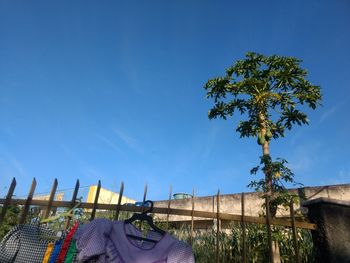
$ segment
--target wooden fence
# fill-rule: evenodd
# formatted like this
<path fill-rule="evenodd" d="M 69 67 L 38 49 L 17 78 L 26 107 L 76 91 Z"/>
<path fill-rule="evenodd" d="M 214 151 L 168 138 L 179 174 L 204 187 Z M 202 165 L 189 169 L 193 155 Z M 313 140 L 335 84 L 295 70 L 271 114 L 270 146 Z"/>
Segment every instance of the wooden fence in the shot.
<path fill-rule="evenodd" d="M 217 212 L 212 212 L 195 210 L 195 205 L 194 190 L 192 197 L 192 210 L 171 208 L 171 186 L 170 189 L 169 198 L 167 207 L 155 207 L 151 210 L 153 214 L 161 214 L 166 215 L 166 220 L 167 227 L 170 223 L 174 227 L 186 224 L 191 226 L 191 242 L 193 241 L 195 228 L 205 228 L 211 225 L 216 221 L 216 262 L 220 262 L 220 239 L 219 239 L 221 228 L 233 221 L 240 222 L 242 227 L 243 257 L 243 261 L 246 262 L 245 225 L 247 223 L 266 224 L 268 228 L 272 225 L 288 227 L 292 228 L 294 249 L 295 250 L 296 262 L 300 262 L 298 243 L 296 228 L 300 228 L 312 230 L 316 229 L 315 225 L 307 222 L 303 222 L 296 220 L 293 207 L 293 203 L 290 204 L 290 219 L 268 219 L 268 217 L 261 217 L 245 216 L 245 212 L 244 193 L 242 193 L 241 201 L 242 215 L 229 214 L 220 212 L 220 190 L 217 194 Z M 38 206 L 45 207 L 43 218 L 49 217 L 52 210 L 58 208 L 73 208 L 77 203 L 77 198 L 80 184 L 78 179 L 76 182 L 71 201 L 56 201 L 54 199 L 58 185 L 58 179 L 54 180 L 48 200 L 37 200 L 33 199 L 36 187 L 36 179 L 34 178 L 31 185 L 26 199 L 14 199 L 13 194 L 16 187 L 16 180 L 14 177 L 7 193 L 6 198 L 0 199 L 0 203 L 2 207 L 0 215 L 0 224 L 2 224 L 6 214 L 7 210 L 10 205 L 18 205 L 23 206 L 22 212 L 20 216 L 19 223 L 21 224 L 25 223 L 29 210 L 30 206 Z M 79 208 L 91 209 L 90 220 L 94 219 L 96 215 L 96 210 L 104 210 L 115 211 L 115 219 L 118 220 L 121 211 L 136 212 L 143 212 L 144 208 L 139 206 L 121 204 L 124 190 L 124 184 L 122 181 L 119 191 L 119 196 L 117 204 L 106 204 L 98 203 L 102 181 L 98 181 L 94 202 L 93 203 L 81 202 Z M 169 215 L 191 216 L 191 220 L 185 221 L 169 221 Z M 147 184 L 144 189 L 143 202 L 147 199 Z M 66 219 L 66 228 L 69 224 L 70 218 Z M 274 257 L 270 255 L 271 263 Z M 201 218 L 201 220 L 195 219 L 193 218 Z"/>

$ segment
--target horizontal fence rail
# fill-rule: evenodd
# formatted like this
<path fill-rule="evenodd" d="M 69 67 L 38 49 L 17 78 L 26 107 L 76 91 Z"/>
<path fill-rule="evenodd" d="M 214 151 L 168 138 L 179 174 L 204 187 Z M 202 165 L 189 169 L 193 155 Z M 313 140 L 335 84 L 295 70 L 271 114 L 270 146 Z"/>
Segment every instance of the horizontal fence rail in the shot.
<path fill-rule="evenodd" d="M 157 214 L 167 214 L 174 215 L 187 216 L 191 217 L 193 212 L 193 217 L 202 218 L 206 218 L 217 219 L 217 213 L 204 211 L 169 208 L 157 207 L 153 207 L 152 213 Z M 94 203 L 82 202 L 79 207 L 81 208 L 90 209 L 96 208 L 98 210 L 106 210 L 113 211 L 117 209 L 120 211 L 133 212 L 143 212 L 143 207 L 131 205 L 121 205 L 117 208 L 117 204 L 102 204 L 98 203 L 94 206 Z M 242 222 L 249 223 L 266 224 L 266 219 L 263 217 L 243 216 L 233 214 L 221 213 L 220 212 L 219 217 L 220 220 Z M 292 227 L 292 221 L 284 219 L 272 219 L 270 224 L 279 226 Z M 306 222 L 295 221 L 295 227 L 300 228 L 306 229 L 315 230 L 316 228 L 315 224 L 310 223 Z M 72 201 L 52 201 L 51 207 L 57 207 L 67 208 L 71 207 Z M 30 205 L 41 206 L 45 207 L 49 204 L 47 200 L 32 200 Z M 25 205 L 27 199 L 11 199 L 9 204 L 14 205 Z M 7 199 L 0 199 L 0 204 L 4 204 Z"/>

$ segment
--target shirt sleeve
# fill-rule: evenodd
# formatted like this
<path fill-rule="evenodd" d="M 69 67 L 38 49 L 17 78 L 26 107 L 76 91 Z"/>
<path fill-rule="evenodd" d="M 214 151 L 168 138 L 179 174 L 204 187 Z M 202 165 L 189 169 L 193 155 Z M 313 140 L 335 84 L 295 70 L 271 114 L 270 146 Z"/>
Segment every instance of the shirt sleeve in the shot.
<path fill-rule="evenodd" d="M 103 257 L 106 252 L 106 245 L 109 234 L 112 229 L 112 224 L 109 220 L 105 219 L 95 219 L 78 230 L 74 238 L 76 241 L 76 245 L 78 253 L 77 258 L 79 262 L 83 262 L 88 260 L 94 257 L 99 256 Z"/>

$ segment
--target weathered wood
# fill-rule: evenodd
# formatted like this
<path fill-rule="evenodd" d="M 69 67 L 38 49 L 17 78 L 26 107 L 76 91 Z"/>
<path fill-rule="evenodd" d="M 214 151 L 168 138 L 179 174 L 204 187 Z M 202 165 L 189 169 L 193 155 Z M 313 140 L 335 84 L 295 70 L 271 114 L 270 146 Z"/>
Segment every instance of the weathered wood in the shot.
<path fill-rule="evenodd" d="M 145 184 L 144 191 L 143 199 L 142 208 L 142 212 L 146 211 L 145 210 L 145 207 L 144 207 L 147 196 L 148 186 L 149 185 Z"/>
<path fill-rule="evenodd" d="M 169 212 L 170 215 L 188 216 L 191 217 L 192 213 L 192 210 L 181 209 L 173 208 L 168 209 L 167 207 L 153 207 L 153 213 L 158 214 L 165 214 L 165 215 Z M 193 213 L 194 217 L 210 219 L 215 219 L 217 215 L 216 216 L 216 212 L 211 212 L 194 210 Z M 230 221 L 241 222 L 243 216 L 239 215 L 233 214 L 220 213 L 220 219 L 223 221 Z M 244 222 L 249 223 L 266 224 L 266 218 L 262 217 L 244 216 Z M 316 225 L 311 223 L 300 221 L 295 221 L 295 227 L 300 228 L 314 230 L 316 229 Z M 291 227 L 291 221 L 284 219 L 271 219 L 271 224 L 280 226 Z M 137 206 L 121 205 L 120 211 L 135 212 L 141 212 L 142 208 Z M 53 207 L 70 207 L 71 201 L 53 201 L 52 204 Z M 113 211 L 115 208 L 115 204 L 97 204 L 97 209 L 102 210 L 109 210 Z M 24 205 L 26 200 L 24 199 L 11 199 L 9 204 L 16 205 Z M 48 201 L 46 200 L 32 200 L 32 205 L 42 206 L 46 206 Z M 92 203 L 91 203 L 82 202 L 80 206 L 81 208 L 90 209 L 94 208 Z M 0 204 L 4 204 L 6 199 L 0 199 Z"/>
<path fill-rule="evenodd" d="M 122 200 L 124 189 L 124 182 L 121 182 L 121 184 L 119 192 L 118 202 L 116 207 L 116 211 L 115 220 L 118 220 L 119 218 L 120 208 Z"/>
<path fill-rule="evenodd" d="M 5 217 L 8 207 L 11 203 L 12 198 L 16 185 L 16 180 L 17 179 L 13 178 L 8 191 L 6 198 L 3 203 L 3 205 L 0 216 L 0 224 L 2 223 Z"/>
<path fill-rule="evenodd" d="M 217 219 L 216 232 L 216 262 L 219 263 L 220 263 L 220 226 L 221 222 L 220 221 L 220 192 L 218 189 L 217 198 L 217 216 L 216 221 Z"/>
<path fill-rule="evenodd" d="M 241 221 L 242 233 L 242 259 L 243 263 L 245 263 L 247 262 L 246 253 L 246 227 L 244 219 L 245 215 L 245 196 L 244 191 L 241 195 L 241 211 L 242 217 Z"/>
<path fill-rule="evenodd" d="M 29 211 L 30 206 L 33 198 L 37 183 L 35 178 L 33 178 L 26 201 L 24 206 L 23 211 L 21 215 L 19 223 L 22 224 L 24 224 L 26 220 L 27 215 Z"/>
<path fill-rule="evenodd" d="M 300 258 L 298 242 L 297 233 L 295 225 L 295 221 L 294 206 L 293 200 L 291 200 L 290 205 L 290 214 L 292 226 L 293 242 L 295 253 L 295 255 L 296 263 L 300 263 L 301 262 Z"/>
<path fill-rule="evenodd" d="M 191 217 L 191 241 L 190 239 L 191 244 L 193 244 L 194 238 L 194 187 L 192 193 L 192 198 L 191 203 L 192 201 Z"/>
<path fill-rule="evenodd" d="M 169 193 L 168 206 L 168 211 L 166 219 L 166 226 L 168 230 L 169 227 L 169 215 L 171 203 L 172 195 L 172 186 L 170 185 Z"/>
<path fill-rule="evenodd" d="M 91 214 L 90 219 L 90 221 L 94 219 L 95 217 L 96 211 L 98 207 L 98 202 L 101 186 L 101 182 L 99 179 L 96 191 L 95 198 L 93 205 Z"/>
<path fill-rule="evenodd" d="M 77 179 L 73 193 L 71 201 L 71 204 L 70 208 L 73 208 L 74 207 L 76 202 L 79 189 L 80 185 L 80 183 L 78 179 Z M 69 226 L 71 219 L 71 217 L 67 217 L 66 220 L 64 228 L 65 229 L 67 230 Z"/>
<path fill-rule="evenodd" d="M 52 204 L 54 200 L 54 199 L 58 184 L 57 178 L 55 178 L 54 181 L 53 185 L 51 189 L 51 190 L 47 204 L 44 214 L 44 219 L 48 218 L 50 216 L 50 212 L 52 208 Z"/>
<path fill-rule="evenodd" d="M 194 225 L 194 229 L 212 229 L 214 225 L 214 220 L 212 219 L 200 219 L 198 220 L 194 220 L 195 224 Z M 177 220 L 175 221 L 169 221 L 169 228 L 176 228 L 181 229 L 182 227 L 186 227 L 191 226 L 191 220 Z M 230 229 L 231 227 L 230 221 L 224 221 L 225 224 L 224 224 L 227 229 Z"/>

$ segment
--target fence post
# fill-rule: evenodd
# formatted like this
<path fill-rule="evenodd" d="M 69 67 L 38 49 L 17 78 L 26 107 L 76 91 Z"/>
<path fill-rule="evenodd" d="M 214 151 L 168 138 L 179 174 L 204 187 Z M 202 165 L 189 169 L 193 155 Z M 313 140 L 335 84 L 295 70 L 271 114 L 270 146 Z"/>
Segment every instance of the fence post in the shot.
<path fill-rule="evenodd" d="M 169 217 L 171 202 L 172 189 L 172 185 L 170 185 L 169 194 L 168 206 L 168 210 L 166 220 L 167 229 L 169 229 Z"/>
<path fill-rule="evenodd" d="M 291 200 L 290 205 L 290 212 L 292 227 L 293 239 L 293 243 L 295 251 L 296 263 L 300 263 L 300 257 L 298 243 L 297 234 L 295 224 L 295 220 L 294 207 L 293 200 Z"/>
<path fill-rule="evenodd" d="M 145 210 L 145 203 L 147 196 L 148 186 L 146 182 L 144 189 L 144 192 L 142 205 L 141 209 L 142 207 L 142 214 Z M 139 229 L 143 229 L 143 221 L 140 221 L 139 224 Z"/>
<path fill-rule="evenodd" d="M 94 202 L 93 207 L 90 218 L 90 221 L 94 220 L 96 212 L 98 202 L 101 186 L 101 182 L 99 179 L 96 191 L 95 198 Z"/>
<path fill-rule="evenodd" d="M 73 208 L 75 204 L 77 197 L 79 189 L 80 183 L 78 179 L 77 179 L 74 190 L 71 201 L 71 208 Z M 69 226 L 71 218 L 72 217 L 67 217 L 64 228 L 65 229 L 67 230 Z"/>
<path fill-rule="evenodd" d="M 242 251 L 242 255 L 243 263 L 245 263 L 247 262 L 246 253 L 246 233 L 245 216 L 245 194 L 246 193 L 242 192 L 241 197 L 241 209 L 242 217 L 241 221 L 242 233 L 242 244 L 243 248 Z"/>
<path fill-rule="evenodd" d="M 220 215 L 220 190 L 218 190 L 217 197 L 217 219 L 216 236 L 216 262 L 219 263 L 220 261 L 220 222 L 221 224 Z"/>
<path fill-rule="evenodd" d="M 53 185 L 51 189 L 50 195 L 49 197 L 48 204 L 45 211 L 44 215 L 44 219 L 48 218 L 50 216 L 50 212 L 52 207 L 52 203 L 54 199 L 58 184 L 57 178 L 55 178 Z"/>
<path fill-rule="evenodd" d="M 121 182 L 120 190 L 119 192 L 118 203 L 116 209 L 115 221 L 116 220 L 120 219 L 119 218 L 120 208 L 122 200 L 124 188 L 124 182 Z"/>
<path fill-rule="evenodd" d="M 144 212 L 144 206 L 147 196 L 148 186 L 146 182 L 144 189 L 144 192 L 142 206 L 142 212 Z"/>
<path fill-rule="evenodd" d="M 193 187 L 192 196 L 192 201 L 191 199 L 192 203 L 191 216 L 191 242 L 190 240 L 191 245 L 193 244 L 194 236 L 194 189 Z"/>
<path fill-rule="evenodd" d="M 7 194 L 6 199 L 1 211 L 0 218 L 0 224 L 2 223 L 5 217 L 7 210 L 12 198 L 16 185 L 16 180 L 14 177 L 11 183 L 10 187 Z"/>
<path fill-rule="evenodd" d="M 37 183 L 35 178 L 33 178 L 31 186 L 28 194 L 24 208 L 19 222 L 20 224 L 24 224 L 26 220 L 27 215 L 29 210 L 30 205 L 33 198 L 34 193 L 36 188 Z"/>

